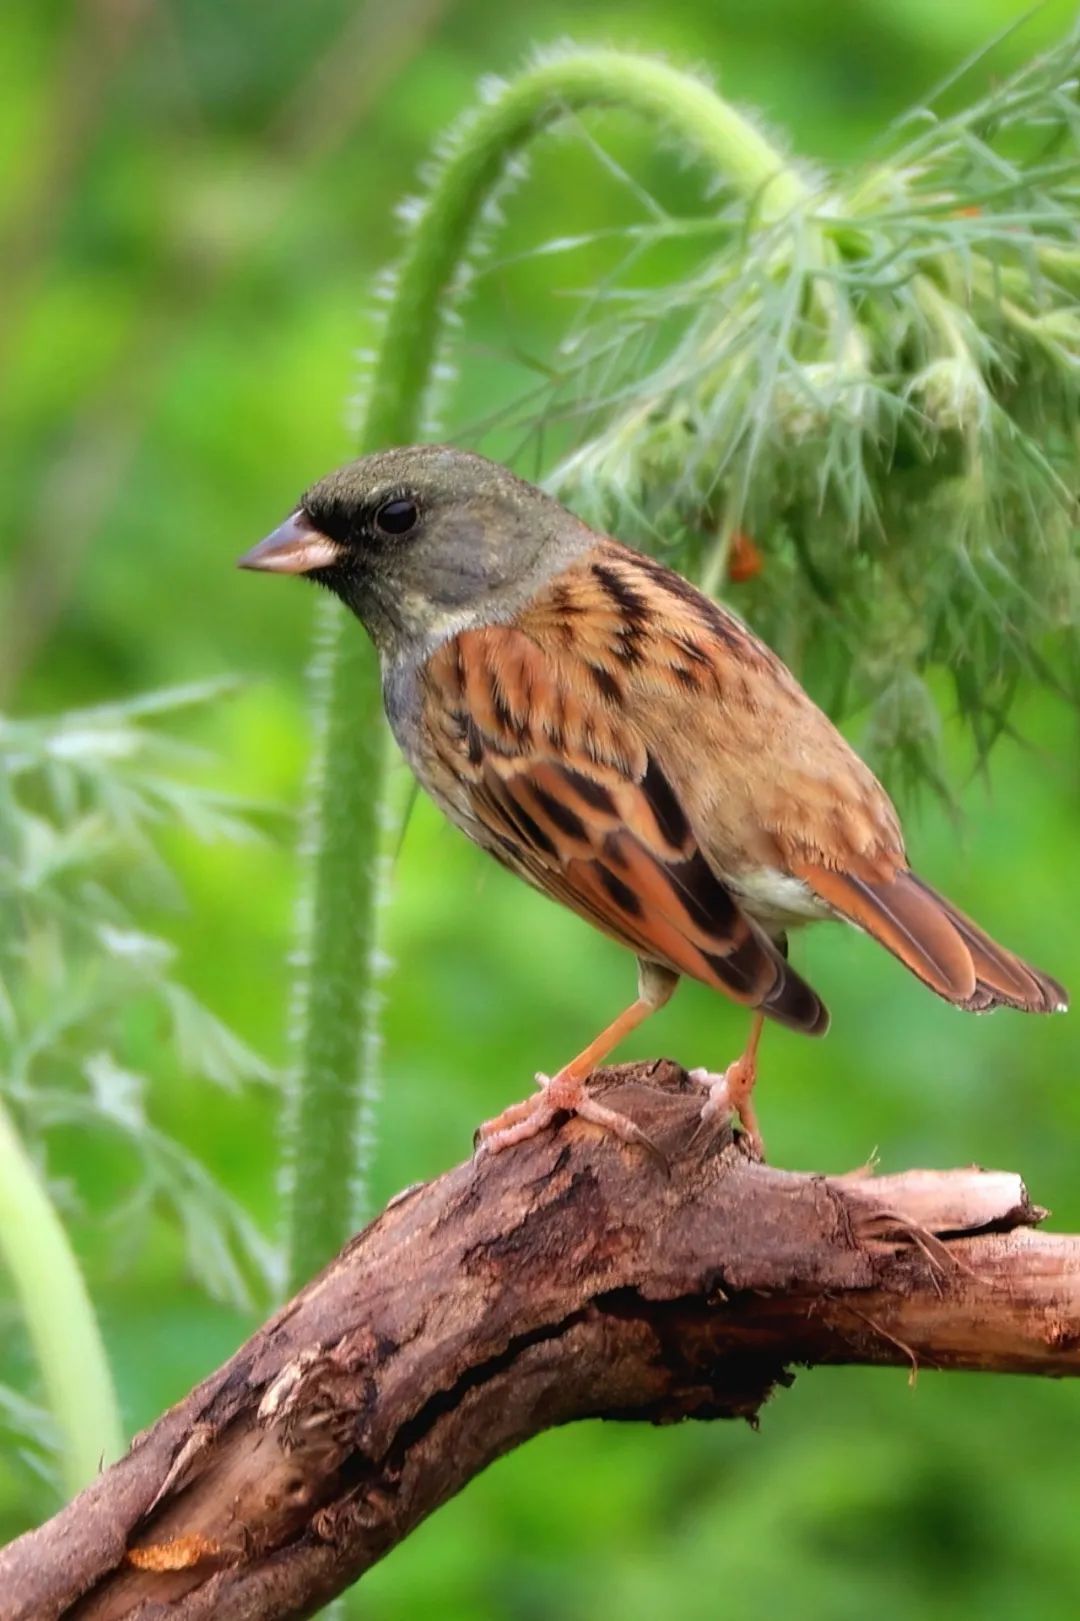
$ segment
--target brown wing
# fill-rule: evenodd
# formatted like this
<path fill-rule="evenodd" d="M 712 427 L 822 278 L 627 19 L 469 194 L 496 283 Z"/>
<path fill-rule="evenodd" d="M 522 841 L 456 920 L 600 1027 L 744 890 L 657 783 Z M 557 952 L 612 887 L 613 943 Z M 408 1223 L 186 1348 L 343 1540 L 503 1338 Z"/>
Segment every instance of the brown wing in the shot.
<path fill-rule="evenodd" d="M 578 641 L 573 661 L 548 652 L 521 627 L 499 626 L 465 631 L 438 649 L 424 671 L 425 729 L 438 757 L 457 783 L 454 813 L 468 832 L 531 883 L 568 906 L 644 958 L 693 977 L 797 1029 L 815 1033 L 827 1026 L 826 1010 L 763 931 L 742 912 L 695 840 L 689 820 L 660 762 L 604 687 L 604 673 Z"/>
<path fill-rule="evenodd" d="M 881 785 L 779 659 L 738 620 L 661 564 L 607 540 L 549 587 L 519 622 L 551 656 L 577 660 L 595 698 L 608 712 L 629 718 L 695 832 L 711 870 L 748 899 L 763 874 L 802 880 L 809 899 L 870 933 L 937 994 L 974 1011 L 1004 1004 L 1034 1012 L 1065 1005 L 1065 994 L 1057 983 L 999 946 L 909 870 L 898 815 Z"/>

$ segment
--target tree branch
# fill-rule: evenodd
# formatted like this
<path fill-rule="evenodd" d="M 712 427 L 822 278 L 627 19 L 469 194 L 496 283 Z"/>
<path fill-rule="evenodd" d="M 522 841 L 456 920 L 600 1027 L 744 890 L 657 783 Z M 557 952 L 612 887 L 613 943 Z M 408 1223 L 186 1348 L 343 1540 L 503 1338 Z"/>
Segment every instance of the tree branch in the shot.
<path fill-rule="evenodd" d="M 594 1088 L 640 1124 L 669 1160 L 669 1175 L 645 1155 L 578 1121 L 403 1193 L 226 1364 L 135 1441 L 129 1454 L 50 1522 L 0 1553 L 5 1620 L 149 1621 L 269 1621 L 308 1615 L 356 1578 L 492 1460 L 546 1428 L 588 1415 L 652 1421 L 754 1416 L 774 1387 L 789 1384 L 791 1363 L 866 1363 L 1075 1375 L 1080 1369 L 1080 1238 L 1034 1232 L 1042 1217 L 1016 1175 L 974 1170 L 828 1178 L 754 1164 L 737 1140 L 699 1130 L 701 1094 L 671 1063 L 601 1071 Z"/>

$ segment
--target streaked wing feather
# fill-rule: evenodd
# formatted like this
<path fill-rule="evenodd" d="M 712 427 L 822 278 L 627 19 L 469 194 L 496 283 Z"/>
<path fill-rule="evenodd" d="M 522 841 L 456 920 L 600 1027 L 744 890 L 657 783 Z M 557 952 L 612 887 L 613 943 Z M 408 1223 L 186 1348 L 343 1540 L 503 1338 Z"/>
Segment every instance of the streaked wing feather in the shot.
<path fill-rule="evenodd" d="M 584 693 L 568 671 L 518 628 L 506 626 L 465 631 L 437 651 L 426 670 L 428 731 L 467 798 L 462 825 L 521 875 L 645 958 L 690 975 L 799 1029 L 817 1032 L 827 1024 L 825 1009 L 761 929 L 745 915 L 699 846 L 674 786 L 625 715 L 605 699 L 601 680 Z"/>

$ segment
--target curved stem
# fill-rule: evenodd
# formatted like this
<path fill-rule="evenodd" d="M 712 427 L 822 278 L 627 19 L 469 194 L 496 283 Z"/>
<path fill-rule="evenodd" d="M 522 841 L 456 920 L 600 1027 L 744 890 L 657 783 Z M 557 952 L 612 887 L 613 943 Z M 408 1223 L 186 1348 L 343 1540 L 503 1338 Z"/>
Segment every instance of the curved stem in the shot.
<path fill-rule="evenodd" d="M 353 1228 L 364 1171 L 358 1137 L 375 1085 L 371 1062 L 377 918 L 382 883 L 377 855 L 379 814 L 387 777 L 380 689 L 374 657 L 343 609 L 325 605 L 315 698 L 320 738 L 305 822 L 310 837 L 308 895 L 303 917 L 297 1007 L 296 1054 L 287 1148 L 288 1272 L 293 1287 L 330 1258 Z M 611 49 L 569 51 L 539 63 L 500 89 L 461 123 L 408 240 L 373 370 L 360 439 L 362 451 L 411 442 L 420 437 L 426 401 L 457 271 L 466 257 L 472 235 L 512 156 L 535 135 L 570 111 L 612 106 L 644 117 L 736 186 L 764 218 L 778 218 L 806 200 L 805 183 L 753 124 L 696 77 L 654 60 Z"/>
<path fill-rule="evenodd" d="M 555 57 L 526 71 L 466 119 L 458 131 L 408 243 L 376 361 L 362 432 L 363 449 L 407 442 L 416 437 L 455 271 L 465 256 L 474 227 L 510 158 L 536 134 L 568 113 L 591 107 L 614 107 L 636 113 L 659 126 L 736 187 L 768 219 L 780 218 L 808 197 L 806 183 L 750 121 L 696 77 L 655 60 L 613 50 L 584 50 Z"/>
<path fill-rule="evenodd" d="M 61 1437 L 63 1486 L 71 1496 L 95 1478 L 101 1467 L 121 1456 L 124 1442 L 112 1379 L 98 1325 L 78 1263 L 40 1173 L 25 1149 L 7 1109 L 0 1102 L 0 1254 L 10 1273 L 44 1384 L 48 1405 Z"/>

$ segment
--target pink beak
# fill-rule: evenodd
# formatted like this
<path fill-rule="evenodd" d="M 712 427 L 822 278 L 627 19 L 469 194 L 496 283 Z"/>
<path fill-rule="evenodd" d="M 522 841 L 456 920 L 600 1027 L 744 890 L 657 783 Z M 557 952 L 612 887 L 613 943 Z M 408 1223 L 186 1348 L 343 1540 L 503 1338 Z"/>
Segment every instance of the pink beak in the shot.
<path fill-rule="evenodd" d="M 245 569 L 292 574 L 302 574 L 333 565 L 340 559 L 342 549 L 339 545 L 316 529 L 303 509 L 298 509 L 275 530 L 239 559 L 237 566 Z"/>

